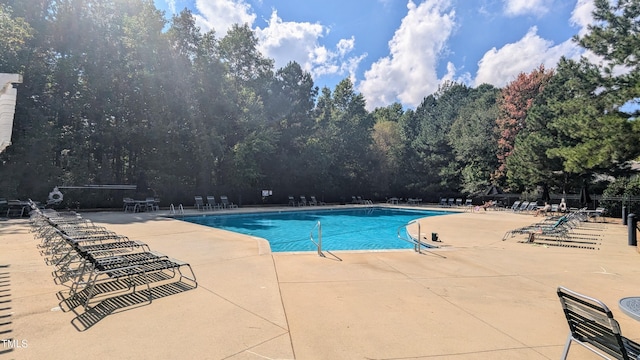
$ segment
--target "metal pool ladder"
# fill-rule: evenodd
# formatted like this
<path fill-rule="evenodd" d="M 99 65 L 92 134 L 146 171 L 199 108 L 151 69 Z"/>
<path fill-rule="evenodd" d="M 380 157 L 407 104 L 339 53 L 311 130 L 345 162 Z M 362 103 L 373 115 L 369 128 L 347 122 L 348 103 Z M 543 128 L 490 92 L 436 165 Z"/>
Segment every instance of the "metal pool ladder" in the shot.
<path fill-rule="evenodd" d="M 321 223 L 322 222 L 318 221 L 317 222 L 310 232 L 310 240 L 316 245 L 317 249 L 318 255 L 322 257 L 326 257 L 325 256 L 322 251 L 322 228 Z M 317 243 L 313 236 L 314 232 L 317 228 L 318 239 Z"/>
<path fill-rule="evenodd" d="M 310 234 L 310 240 L 316 245 L 318 254 L 321 257 L 326 257 L 322 249 L 322 226 L 320 221 L 317 221 L 313 228 L 311 229 Z M 326 252 L 333 256 L 336 260 L 342 261 L 342 259 L 337 256 L 329 251 L 327 250 Z M 314 238 L 314 232 L 317 228 L 317 232 L 318 240 L 317 242 Z"/>
<path fill-rule="evenodd" d="M 170 215 L 176 215 L 176 209 L 172 203 L 170 206 L 170 211 L 169 209 Z M 184 215 L 184 209 L 182 204 L 179 204 L 178 208 L 177 212 L 178 211 L 180 215 Z"/>
<path fill-rule="evenodd" d="M 401 226 L 397 230 L 397 237 L 402 240 L 412 243 L 414 246 L 414 251 L 422 254 L 422 247 L 429 248 L 438 248 L 438 246 L 425 243 L 421 241 L 422 237 L 421 232 L 421 225 L 417 220 L 413 220 Z M 413 224 L 417 224 L 418 231 L 417 233 L 417 237 L 415 238 L 409 234 L 407 227 Z M 403 237 L 401 234 L 401 229 L 405 229 L 406 236 Z"/>

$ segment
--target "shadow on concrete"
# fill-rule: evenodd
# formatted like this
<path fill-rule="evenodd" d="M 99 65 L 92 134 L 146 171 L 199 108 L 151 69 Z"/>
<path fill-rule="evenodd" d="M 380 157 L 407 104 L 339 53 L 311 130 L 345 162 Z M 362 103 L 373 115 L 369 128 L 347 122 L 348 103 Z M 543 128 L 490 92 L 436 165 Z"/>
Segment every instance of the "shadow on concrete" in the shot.
<path fill-rule="evenodd" d="M 83 312 L 76 311 L 78 308 L 83 309 L 80 305 L 84 303 L 79 297 L 66 304 L 68 306 L 72 306 L 71 310 L 76 314 L 76 318 L 72 319 L 71 324 L 80 332 L 86 331 L 108 316 L 117 313 L 148 305 L 154 300 L 192 290 L 196 288 L 194 285 L 178 281 L 122 295 L 110 297 L 103 300 Z"/>
<path fill-rule="evenodd" d="M 25 234 L 29 233 L 29 228 L 26 226 L 21 226 L 28 224 L 28 220 L 11 220 L 3 223 L 3 225 L 22 225 L 20 226 L 4 226 L 0 227 L 0 236 L 17 235 Z"/>

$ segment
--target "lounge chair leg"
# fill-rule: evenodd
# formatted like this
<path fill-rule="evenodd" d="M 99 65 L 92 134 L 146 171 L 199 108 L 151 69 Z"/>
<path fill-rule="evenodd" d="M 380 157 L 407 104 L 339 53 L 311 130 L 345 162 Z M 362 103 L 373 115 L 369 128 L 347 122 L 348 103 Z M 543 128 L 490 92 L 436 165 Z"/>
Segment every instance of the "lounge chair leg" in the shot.
<path fill-rule="evenodd" d="M 572 340 L 571 333 L 570 333 L 565 344 L 562 356 L 561 357 L 562 360 L 566 360 L 568 353 Z"/>
<path fill-rule="evenodd" d="M 533 232 L 529 234 L 528 241 L 526 242 L 530 243 L 533 243 L 535 239 L 535 232 L 534 234 Z"/>

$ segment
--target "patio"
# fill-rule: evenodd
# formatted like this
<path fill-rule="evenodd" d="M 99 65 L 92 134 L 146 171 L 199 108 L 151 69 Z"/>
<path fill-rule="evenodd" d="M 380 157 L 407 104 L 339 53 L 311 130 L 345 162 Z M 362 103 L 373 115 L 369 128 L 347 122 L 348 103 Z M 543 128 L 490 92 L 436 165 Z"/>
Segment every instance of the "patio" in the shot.
<path fill-rule="evenodd" d="M 194 290 L 170 292 L 147 305 L 115 302 L 107 311 L 90 313 L 63 311 L 55 294 L 65 288 L 55 284 L 25 220 L 0 221 L 0 295 L 3 338 L 13 341 L 0 343 L 0 350 L 17 359 L 65 358 L 79 359 L 91 356 L 112 358 L 303 359 L 431 359 L 559 359 L 568 331 L 555 290 L 560 284 L 608 303 L 627 338 L 640 339 L 640 323 L 618 310 L 618 299 L 640 294 L 637 278 L 640 268 L 638 250 L 627 245 L 627 228 L 617 221 L 605 223 L 606 233 L 598 250 L 542 246 L 518 243 L 519 238 L 500 240 L 507 230 L 533 223 L 539 218 L 500 210 L 429 218 L 421 221 L 424 231 L 438 233 L 443 248 L 420 255 L 411 251 L 339 252 L 342 262 L 320 257 L 315 253 L 272 253 L 264 240 L 161 217 L 162 212 L 136 213 L 86 213 L 82 215 L 118 233 L 149 244 L 153 248 L 191 263 L 200 285 Z M 592 354 L 575 345 L 569 354 L 570 359 L 595 358 Z"/>

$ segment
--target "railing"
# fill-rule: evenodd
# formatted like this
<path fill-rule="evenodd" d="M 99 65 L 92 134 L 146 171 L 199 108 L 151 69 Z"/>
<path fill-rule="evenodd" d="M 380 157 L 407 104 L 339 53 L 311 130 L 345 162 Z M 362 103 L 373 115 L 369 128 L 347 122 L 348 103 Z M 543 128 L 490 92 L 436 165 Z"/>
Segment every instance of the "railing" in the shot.
<path fill-rule="evenodd" d="M 170 214 L 172 215 L 176 215 L 176 209 L 172 203 L 170 206 Z M 178 211 L 180 215 L 184 215 L 184 209 L 182 204 L 179 204 L 178 209 Z"/>
<path fill-rule="evenodd" d="M 322 222 L 318 221 L 317 222 L 310 232 L 310 240 L 316 245 L 317 249 L 318 255 L 322 257 L 326 257 L 325 256 L 322 251 L 322 228 L 321 223 Z M 314 230 L 316 230 L 317 229 L 318 239 L 317 243 L 313 236 Z"/>
<path fill-rule="evenodd" d="M 320 221 L 318 221 L 314 226 L 310 232 L 310 240 L 316 245 L 317 249 L 318 255 L 322 257 L 327 258 L 324 253 L 322 249 L 322 226 Z M 328 250 L 325 252 L 332 256 L 333 260 L 340 261 L 342 261 L 342 259 Z M 318 239 L 317 243 L 313 236 L 314 232 L 317 228 Z"/>
<path fill-rule="evenodd" d="M 413 220 L 401 226 L 397 230 L 397 237 L 402 240 L 412 243 L 414 246 L 414 251 L 422 254 L 422 248 L 437 248 L 438 246 L 428 244 L 421 241 L 422 237 L 421 232 L 421 225 L 417 220 Z M 417 224 L 417 237 L 415 238 L 409 234 L 408 226 L 412 225 Z M 401 232 L 402 228 L 403 230 L 404 228 L 406 237 L 402 237 Z"/>

